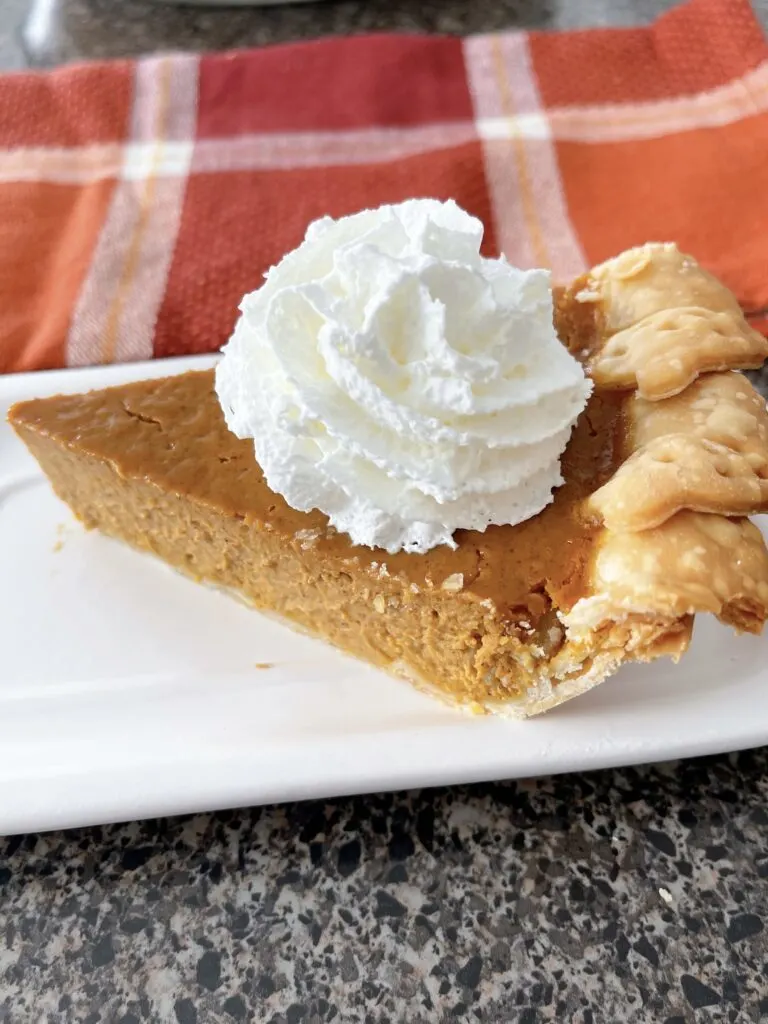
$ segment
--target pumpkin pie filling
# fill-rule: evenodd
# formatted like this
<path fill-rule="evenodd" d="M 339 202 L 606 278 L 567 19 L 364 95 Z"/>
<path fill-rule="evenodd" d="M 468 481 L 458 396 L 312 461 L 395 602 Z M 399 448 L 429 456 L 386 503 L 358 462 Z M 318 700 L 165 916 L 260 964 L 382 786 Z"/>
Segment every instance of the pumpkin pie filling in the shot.
<path fill-rule="evenodd" d="M 671 246 L 637 249 L 589 273 L 556 296 L 555 321 L 560 340 L 588 369 L 597 384 L 562 456 L 563 485 L 542 513 L 518 525 L 455 533 L 456 549 L 440 546 L 419 555 L 354 546 L 321 512 L 297 512 L 267 486 L 250 443 L 229 432 L 214 390 L 213 371 L 195 372 L 78 395 L 25 401 L 12 408 L 8 419 L 46 472 L 55 490 L 87 528 L 95 528 L 154 554 L 194 578 L 225 588 L 250 603 L 463 707 L 521 715 L 538 713 L 591 687 L 627 661 L 681 655 L 689 643 L 694 613 L 708 610 L 740 630 L 759 632 L 768 614 L 768 557 L 762 537 L 746 516 L 768 509 L 768 415 L 746 379 L 734 369 L 759 365 L 767 354 L 766 341 L 739 321 L 731 294 Z"/>

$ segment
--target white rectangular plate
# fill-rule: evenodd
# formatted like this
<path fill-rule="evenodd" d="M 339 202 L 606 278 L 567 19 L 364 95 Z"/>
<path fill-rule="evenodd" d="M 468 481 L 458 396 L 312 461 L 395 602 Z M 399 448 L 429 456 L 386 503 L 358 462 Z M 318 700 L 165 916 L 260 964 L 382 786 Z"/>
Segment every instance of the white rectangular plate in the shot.
<path fill-rule="evenodd" d="M 81 528 L 51 491 L 40 470 L 5 422 L 6 407 L 18 399 L 103 386 L 212 364 L 209 358 L 0 377 L 0 834 L 251 804 L 389 789 L 529 776 L 733 750 L 768 742 L 768 640 L 736 636 L 705 617 L 699 620 L 692 649 L 677 667 L 666 661 L 628 668 L 592 692 L 539 719 L 522 722 L 464 716 L 416 692 L 408 686 L 317 642 L 296 634 L 219 593 L 184 579 L 153 559 Z"/>

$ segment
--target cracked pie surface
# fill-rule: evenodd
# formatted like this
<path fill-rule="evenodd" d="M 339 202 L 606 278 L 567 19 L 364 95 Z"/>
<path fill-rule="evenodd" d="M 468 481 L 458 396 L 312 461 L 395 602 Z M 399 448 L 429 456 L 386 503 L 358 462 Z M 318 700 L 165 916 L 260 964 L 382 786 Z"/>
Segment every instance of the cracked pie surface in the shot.
<path fill-rule="evenodd" d="M 320 512 L 296 512 L 267 487 L 249 442 L 229 433 L 214 392 L 212 370 L 130 384 L 95 392 L 21 402 L 8 417 L 59 493 L 82 522 L 156 555 L 195 578 L 217 585 L 360 657 L 409 678 L 418 686 L 469 709 L 523 716 L 539 713 L 596 685 L 625 662 L 681 655 L 689 644 L 694 614 L 708 611 L 736 630 L 759 633 L 768 615 L 768 554 L 763 536 L 748 516 L 768 511 L 768 416 L 765 403 L 739 370 L 757 367 L 768 357 L 768 341 L 748 325 L 732 293 L 673 245 L 655 244 L 628 251 L 590 271 L 556 296 L 556 327 L 562 343 L 584 364 L 596 387 L 561 460 L 565 482 L 542 513 L 518 525 L 456 532 L 457 548 L 436 547 L 424 554 L 388 553 L 351 544 Z"/>

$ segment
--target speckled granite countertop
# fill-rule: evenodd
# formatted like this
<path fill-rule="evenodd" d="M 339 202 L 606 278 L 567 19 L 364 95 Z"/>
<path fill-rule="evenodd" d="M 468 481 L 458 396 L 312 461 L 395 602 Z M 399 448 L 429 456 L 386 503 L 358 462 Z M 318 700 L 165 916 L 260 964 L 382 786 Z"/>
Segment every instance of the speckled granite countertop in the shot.
<path fill-rule="evenodd" d="M 505 784 L 302 804 L 0 841 L 0 1020 L 7 1022 L 223 1022 L 415 1024 L 451 1020 L 530 1024 L 547 1021 L 606 1024 L 758 1021 L 768 1015 L 768 752 L 763 751 L 670 765 Z"/>
<path fill-rule="evenodd" d="M 221 49 L 311 37 L 331 33 L 394 29 L 466 33 L 518 26 L 543 29 L 644 23 L 679 0 L 325 0 L 321 2 L 260 7 L 231 7 L 179 6 L 155 0 L 0 0 L 0 67 L 27 62 L 37 65 L 48 65 L 77 59 L 134 55 L 160 49 Z M 768 0 L 753 0 L 753 6 L 764 23 L 768 25 Z M 17 36 L 22 46 L 14 52 L 8 37 Z"/>
<path fill-rule="evenodd" d="M 245 1021 L 291 1024 L 475 1021 L 522 1024 L 553 1021 L 577 1024 L 671 1024 L 768 1020 L 768 749 L 733 756 L 535 781 L 292 805 L 0 840 L 0 1023 L 202 1024 Z M 669 5 L 661 0 L 557 0 L 532 4 L 519 0 L 358 0 L 273 10 L 181 10 L 133 0 L 36 0 L 25 27 L 25 54 L 17 46 L 12 21 L 24 14 L 24 0 L 0 0 L 0 65 L 7 67 L 175 47 L 218 48 L 350 28 L 397 27 L 460 31 L 524 24 L 563 26 L 641 21 Z M 768 0 L 755 7 L 768 22 Z"/>

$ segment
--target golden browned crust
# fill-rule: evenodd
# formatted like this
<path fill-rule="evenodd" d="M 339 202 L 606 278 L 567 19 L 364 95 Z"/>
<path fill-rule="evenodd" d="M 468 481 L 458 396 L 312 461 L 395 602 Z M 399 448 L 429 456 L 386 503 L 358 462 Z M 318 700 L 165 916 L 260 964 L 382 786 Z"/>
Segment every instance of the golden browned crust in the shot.
<path fill-rule="evenodd" d="M 651 402 L 634 393 L 625 405 L 630 446 L 630 451 L 636 451 L 651 440 L 668 435 L 683 434 L 726 446 L 732 450 L 762 460 L 768 447 L 768 412 L 765 399 L 757 392 L 743 374 L 735 372 L 705 374 L 682 392 L 663 401 Z"/>
<path fill-rule="evenodd" d="M 715 513 L 726 516 L 747 516 L 768 511 L 768 411 L 764 400 L 741 373 L 731 372 L 706 375 L 672 398 L 652 403 L 634 395 L 625 404 L 627 435 L 625 451 L 629 456 L 612 478 L 588 499 L 587 506 L 599 515 L 609 531 L 644 530 L 657 526 L 682 509 Z"/>
<path fill-rule="evenodd" d="M 651 403 L 634 394 L 625 404 L 626 441 L 625 454 L 629 456 L 612 478 L 588 499 L 588 507 L 600 516 L 607 529 L 614 531 L 643 530 L 658 526 L 683 508 L 728 516 L 751 515 L 768 511 L 768 411 L 764 400 L 741 373 L 730 372 L 705 375 L 673 398 Z"/>
<path fill-rule="evenodd" d="M 710 612 L 738 631 L 760 633 L 768 616 L 768 551 L 760 531 L 743 516 L 768 511 L 768 416 L 765 403 L 741 373 L 728 371 L 760 365 L 768 354 L 768 342 L 748 326 L 732 293 L 672 245 L 649 245 L 628 252 L 596 268 L 569 289 L 559 303 L 575 326 L 571 350 L 582 357 L 599 389 L 634 389 L 623 401 L 624 435 L 615 474 L 584 501 L 585 514 L 598 516 L 603 528 L 596 546 L 589 594 L 561 614 L 567 642 L 552 660 L 549 686 L 528 692 L 521 701 L 524 714 L 536 714 L 596 685 L 626 660 L 649 660 L 665 652 L 679 657 L 690 634 L 682 627 L 698 612 Z M 558 673 L 558 665 L 581 640 L 593 647 L 596 635 L 602 638 L 601 650 L 569 679 Z"/>
<path fill-rule="evenodd" d="M 699 612 L 709 612 L 740 630 L 759 633 L 768 615 L 768 555 L 763 537 L 759 529 L 747 519 L 731 519 L 716 515 L 682 511 L 654 529 L 632 534 L 606 532 L 595 562 L 593 595 L 577 603 L 565 619 L 568 625 L 580 631 L 595 628 L 607 617 L 619 620 L 629 615 L 656 616 L 660 622 Z"/>
<path fill-rule="evenodd" d="M 662 524 L 682 509 L 732 516 L 748 516 L 768 510 L 768 460 L 756 458 L 755 462 L 725 446 L 700 438 L 677 434 L 657 438 L 649 442 L 625 462 L 610 481 L 597 491 L 589 501 L 589 506 L 598 512 L 606 528 L 613 532 L 648 530 Z"/>
<path fill-rule="evenodd" d="M 705 271 L 694 260 L 670 244 L 651 244 L 630 250 L 595 268 L 572 289 L 572 299 L 594 309 L 599 343 L 591 348 L 588 365 L 596 386 L 613 389 L 635 388 L 644 399 L 662 400 L 680 392 L 704 372 L 759 367 L 768 356 L 768 341 L 748 324 L 733 294 L 720 282 Z"/>

